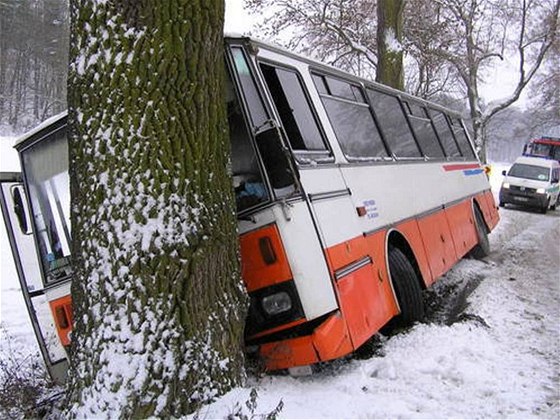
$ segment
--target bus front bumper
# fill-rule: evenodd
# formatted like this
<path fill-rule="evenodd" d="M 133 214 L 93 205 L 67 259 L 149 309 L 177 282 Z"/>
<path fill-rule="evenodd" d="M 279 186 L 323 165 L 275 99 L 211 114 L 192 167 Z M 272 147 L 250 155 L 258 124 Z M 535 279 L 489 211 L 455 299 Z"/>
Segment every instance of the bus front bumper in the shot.
<path fill-rule="evenodd" d="M 259 353 L 264 362 L 267 371 L 271 371 L 289 368 L 299 366 L 304 366 L 341 357 L 352 352 L 353 348 L 348 330 L 345 322 L 338 310 L 320 325 L 309 335 L 261 344 L 259 348 Z"/>

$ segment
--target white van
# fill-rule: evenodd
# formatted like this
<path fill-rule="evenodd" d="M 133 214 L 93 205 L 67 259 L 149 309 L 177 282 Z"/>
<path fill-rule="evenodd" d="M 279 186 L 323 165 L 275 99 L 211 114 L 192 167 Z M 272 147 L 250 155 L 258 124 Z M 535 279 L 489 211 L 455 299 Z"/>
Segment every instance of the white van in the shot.
<path fill-rule="evenodd" d="M 559 182 L 560 174 L 560 164 L 555 160 L 536 157 L 518 157 L 508 172 L 504 171 L 502 173 L 505 177 L 502 184 L 499 195 L 499 204 L 501 208 L 508 204 L 513 204 L 538 208 L 545 214 L 550 206 L 553 211 L 559 203 L 559 198 L 560 186 Z"/>

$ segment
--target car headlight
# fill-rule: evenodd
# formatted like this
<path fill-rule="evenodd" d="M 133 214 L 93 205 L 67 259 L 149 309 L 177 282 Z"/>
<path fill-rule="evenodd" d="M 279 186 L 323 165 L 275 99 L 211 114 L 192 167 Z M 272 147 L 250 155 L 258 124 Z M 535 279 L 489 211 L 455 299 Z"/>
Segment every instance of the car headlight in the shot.
<path fill-rule="evenodd" d="M 284 312 L 289 311 L 292 307 L 292 300 L 287 292 L 282 291 L 262 298 L 261 304 L 264 311 L 269 316 L 278 314 Z"/>
<path fill-rule="evenodd" d="M 510 184 L 505 182 L 502 184 L 502 188 L 507 189 L 511 188 L 510 187 Z"/>
<path fill-rule="evenodd" d="M 545 194 L 546 192 L 545 188 L 539 188 L 536 190 L 537 194 Z"/>

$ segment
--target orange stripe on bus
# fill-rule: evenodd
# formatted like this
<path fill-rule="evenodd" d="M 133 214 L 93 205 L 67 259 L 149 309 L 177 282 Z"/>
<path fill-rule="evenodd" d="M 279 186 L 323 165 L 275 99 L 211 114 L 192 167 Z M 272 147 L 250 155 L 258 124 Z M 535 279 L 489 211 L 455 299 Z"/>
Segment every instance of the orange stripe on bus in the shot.
<path fill-rule="evenodd" d="M 346 323 L 339 312 L 338 312 L 333 315 L 324 323 L 313 332 L 313 343 L 316 350 L 319 355 L 321 360 L 331 360 L 345 355 L 351 352 L 353 349 Z"/>
<path fill-rule="evenodd" d="M 312 335 L 284 340 L 272 343 L 267 343 L 260 346 L 260 353 L 265 363 L 267 370 L 273 370 L 284 369 L 296 366 L 303 366 L 323 361 L 331 360 L 349 354 L 353 349 L 349 334 L 347 330 L 345 322 L 340 313 L 335 313 L 316 329 Z"/>
<path fill-rule="evenodd" d="M 456 259 L 459 260 L 478 243 L 478 239 L 471 201 L 467 201 L 445 209 L 445 213 L 448 220 L 456 254 Z"/>
<path fill-rule="evenodd" d="M 409 244 L 413 252 L 420 270 L 424 284 L 427 287 L 433 283 L 436 279 L 432 274 L 426 251 L 423 244 L 418 222 L 418 220 L 415 219 L 409 220 L 396 226 L 396 230 L 400 232 L 405 238 Z"/>
<path fill-rule="evenodd" d="M 334 274 L 335 271 L 353 262 L 370 253 L 366 239 L 361 235 L 358 237 L 353 238 L 331 247 L 326 250 L 328 259 L 330 266 L 331 274 Z"/>
<path fill-rule="evenodd" d="M 296 366 L 303 366 L 319 362 L 320 361 L 313 345 L 312 336 L 305 336 L 261 345 L 260 349 L 260 353 L 265 363 L 267 370 L 274 370 L 283 369 Z"/>
<path fill-rule="evenodd" d="M 450 229 L 444 211 L 430 215 L 418 220 L 418 224 L 426 252 L 433 278 L 436 279 L 442 275 L 455 264 L 457 258 Z"/>

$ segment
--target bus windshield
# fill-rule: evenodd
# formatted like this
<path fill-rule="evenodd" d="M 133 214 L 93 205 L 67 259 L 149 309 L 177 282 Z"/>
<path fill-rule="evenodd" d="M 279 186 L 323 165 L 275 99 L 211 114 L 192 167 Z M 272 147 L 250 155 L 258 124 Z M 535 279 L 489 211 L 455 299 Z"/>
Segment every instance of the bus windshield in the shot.
<path fill-rule="evenodd" d="M 47 283 L 53 282 L 66 277 L 70 276 L 70 198 L 68 168 L 68 151 L 65 130 L 59 130 L 50 141 L 36 144 L 22 153 L 30 199 L 36 237 L 38 238 L 38 246 L 41 261 L 43 265 Z"/>

